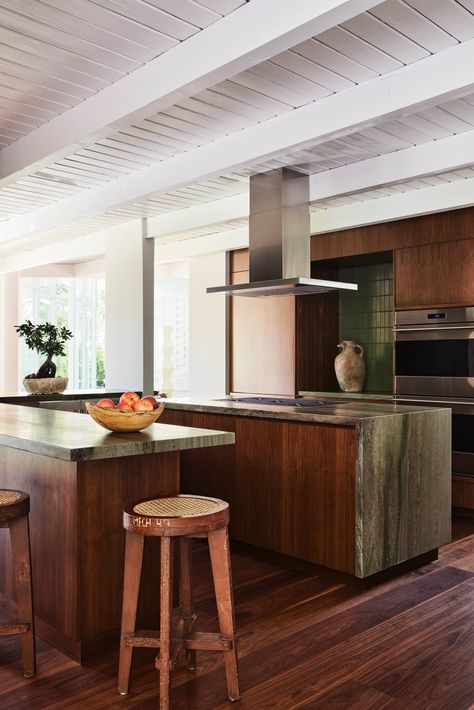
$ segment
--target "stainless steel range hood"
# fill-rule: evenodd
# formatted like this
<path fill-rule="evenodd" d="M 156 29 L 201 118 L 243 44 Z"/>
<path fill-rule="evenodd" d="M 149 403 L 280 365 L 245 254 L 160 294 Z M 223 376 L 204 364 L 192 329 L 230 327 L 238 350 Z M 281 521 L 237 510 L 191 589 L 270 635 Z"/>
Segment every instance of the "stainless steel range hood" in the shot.
<path fill-rule="evenodd" d="M 208 293 L 226 293 L 231 295 L 252 296 L 305 295 L 340 289 L 357 290 L 357 284 L 311 279 L 310 248 L 309 177 L 288 168 L 280 168 L 250 177 L 249 254 L 249 283 L 206 288 Z"/>

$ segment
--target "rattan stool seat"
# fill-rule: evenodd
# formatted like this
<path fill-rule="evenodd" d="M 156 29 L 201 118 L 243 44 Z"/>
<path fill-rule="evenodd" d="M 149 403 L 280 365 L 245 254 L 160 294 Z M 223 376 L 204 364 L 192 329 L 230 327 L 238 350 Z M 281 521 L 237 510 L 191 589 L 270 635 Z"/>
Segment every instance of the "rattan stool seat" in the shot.
<path fill-rule="evenodd" d="M 30 500 L 28 495 L 21 491 L 16 490 L 0 489 L 0 523 L 7 523 L 23 516 L 28 515 L 30 506 Z"/>
<path fill-rule="evenodd" d="M 23 491 L 0 489 L 0 527 L 9 529 L 12 552 L 18 614 L 19 618 L 16 623 L 0 626 L 0 636 L 19 634 L 22 640 L 22 653 L 24 674 L 27 678 L 35 675 L 36 660 L 35 655 L 34 622 L 31 572 L 29 526 L 28 517 L 30 506 L 30 497 Z"/>
<path fill-rule="evenodd" d="M 124 508 L 123 519 L 126 536 L 123 603 L 119 667 L 118 690 L 123 695 L 128 693 L 133 647 L 144 647 L 160 649 L 155 664 L 160 673 L 160 710 L 169 710 L 170 672 L 184 653 L 187 669 L 195 669 L 195 655 L 197 650 L 214 650 L 223 652 L 229 700 L 239 699 L 237 660 L 228 532 L 229 506 L 225 501 L 196 495 L 179 495 L 162 498 L 140 500 Z M 191 581 L 191 537 L 206 537 L 208 540 L 219 621 L 220 633 L 194 632 L 195 615 L 193 611 Z M 140 579 L 145 537 L 160 536 L 160 631 L 135 629 Z M 179 542 L 179 594 L 180 606 L 178 623 L 173 623 L 173 599 L 174 551 Z"/>
<path fill-rule="evenodd" d="M 123 523 L 126 530 L 147 536 L 176 536 L 204 534 L 210 531 L 227 525 L 229 518 L 229 507 L 227 503 L 221 500 L 202 496 L 181 494 L 176 496 L 153 499 L 147 499 L 135 502 L 124 509 Z"/>

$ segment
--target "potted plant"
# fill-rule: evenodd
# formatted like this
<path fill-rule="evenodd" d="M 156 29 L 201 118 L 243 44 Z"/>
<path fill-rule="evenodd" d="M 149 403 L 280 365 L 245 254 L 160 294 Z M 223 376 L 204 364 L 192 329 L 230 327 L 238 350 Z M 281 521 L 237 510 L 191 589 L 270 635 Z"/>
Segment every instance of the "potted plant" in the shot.
<path fill-rule="evenodd" d="M 46 360 L 42 364 L 36 373 L 29 374 L 24 379 L 24 384 L 29 393 L 59 393 L 64 391 L 67 386 L 68 378 L 62 377 L 56 377 L 56 365 L 51 358 L 55 356 L 65 355 L 65 343 L 73 337 L 72 332 L 64 326 L 58 327 L 48 322 L 35 325 L 29 319 L 20 325 L 15 326 L 16 332 L 23 337 L 28 348 L 46 356 Z"/>

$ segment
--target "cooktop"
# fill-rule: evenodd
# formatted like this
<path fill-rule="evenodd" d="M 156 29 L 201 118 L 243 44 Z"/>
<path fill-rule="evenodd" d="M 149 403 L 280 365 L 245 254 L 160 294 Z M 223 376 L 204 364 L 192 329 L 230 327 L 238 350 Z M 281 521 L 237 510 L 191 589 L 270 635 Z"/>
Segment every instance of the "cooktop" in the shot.
<path fill-rule="evenodd" d="M 258 397 L 234 397 L 215 401 L 223 401 L 247 404 L 276 405 L 282 406 L 301 407 L 299 408 L 311 407 L 332 406 L 339 403 L 338 402 L 298 398 L 294 399 L 286 398 L 262 397 L 256 396 Z"/>

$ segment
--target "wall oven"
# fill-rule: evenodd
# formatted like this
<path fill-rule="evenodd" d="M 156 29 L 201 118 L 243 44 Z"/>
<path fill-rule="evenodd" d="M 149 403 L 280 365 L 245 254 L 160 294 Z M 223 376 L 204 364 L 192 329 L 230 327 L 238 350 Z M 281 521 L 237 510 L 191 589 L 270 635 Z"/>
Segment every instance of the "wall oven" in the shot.
<path fill-rule="evenodd" d="M 467 307 L 396 312 L 394 321 L 395 343 L 395 398 L 397 402 L 452 408 L 453 456 L 453 472 L 474 476 L 474 307 Z"/>

